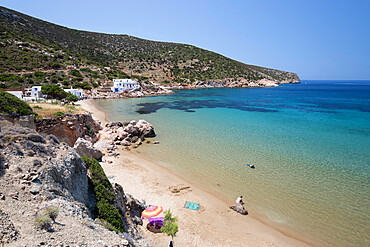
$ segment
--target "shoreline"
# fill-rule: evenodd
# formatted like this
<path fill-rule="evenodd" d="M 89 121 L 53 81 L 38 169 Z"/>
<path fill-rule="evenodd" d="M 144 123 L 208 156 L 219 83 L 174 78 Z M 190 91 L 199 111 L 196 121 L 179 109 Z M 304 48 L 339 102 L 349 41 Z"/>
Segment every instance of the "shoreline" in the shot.
<path fill-rule="evenodd" d="M 145 200 L 147 204 L 160 205 L 165 209 L 171 208 L 174 214 L 179 217 L 179 231 L 174 240 L 177 245 L 182 246 L 247 246 L 312 246 L 312 241 L 301 236 L 285 231 L 277 226 L 273 226 L 251 215 L 243 216 L 228 208 L 233 203 L 199 185 L 186 180 L 169 169 L 141 155 L 139 150 L 131 151 L 118 150 L 120 154 L 117 158 L 105 156 L 105 161 L 112 161 L 112 163 L 105 162 L 101 163 L 107 175 L 111 178 L 111 182 L 119 183 L 126 192 L 141 200 Z M 102 111 L 90 99 L 79 102 L 82 108 L 92 113 L 92 117 L 104 124 L 108 122 L 106 113 Z M 148 232 L 145 227 L 147 223 L 144 219 L 144 224 L 141 228 L 144 237 L 155 246 L 167 246 L 170 238 L 162 234 L 158 235 Z M 200 203 L 201 208 L 198 212 L 182 208 L 187 200 Z M 172 194 L 169 187 L 183 184 L 191 188 Z"/>

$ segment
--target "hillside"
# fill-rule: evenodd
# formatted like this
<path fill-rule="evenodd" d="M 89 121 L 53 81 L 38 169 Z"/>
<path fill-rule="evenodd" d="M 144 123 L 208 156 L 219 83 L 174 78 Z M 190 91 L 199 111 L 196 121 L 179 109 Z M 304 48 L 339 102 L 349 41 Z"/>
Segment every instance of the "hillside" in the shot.
<path fill-rule="evenodd" d="M 26 84 L 59 83 L 64 86 L 77 85 L 76 87 L 96 87 L 114 78 L 133 76 L 140 80 L 149 80 L 164 83 L 186 83 L 186 84 L 221 80 L 241 80 L 249 82 L 255 82 L 262 79 L 266 79 L 281 83 L 299 83 L 299 78 L 296 74 L 272 69 L 249 65 L 230 59 L 219 54 L 195 47 L 191 45 L 150 41 L 126 35 L 115 35 L 82 31 L 71 29 L 43 21 L 6 8 L 0 7 L 0 64 L 1 76 L 0 81 L 4 82 L 3 87 L 12 85 Z M 33 71 L 42 71 L 41 75 Z"/>

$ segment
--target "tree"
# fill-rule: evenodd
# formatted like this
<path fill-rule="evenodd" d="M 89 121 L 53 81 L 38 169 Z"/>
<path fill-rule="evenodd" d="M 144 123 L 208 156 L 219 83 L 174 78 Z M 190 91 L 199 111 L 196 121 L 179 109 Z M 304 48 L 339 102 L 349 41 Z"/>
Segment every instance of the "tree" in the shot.
<path fill-rule="evenodd" d="M 178 217 L 174 216 L 172 216 L 172 213 L 170 209 L 164 211 L 165 215 L 163 223 L 163 225 L 160 230 L 168 236 L 171 236 L 173 242 L 173 237 L 175 237 L 177 232 L 178 232 L 178 226 L 177 221 L 178 223 Z"/>
<path fill-rule="evenodd" d="M 48 98 L 52 98 L 60 100 L 65 98 L 67 95 L 67 94 L 63 89 L 58 86 L 60 85 L 45 85 L 41 87 L 42 91 L 42 92 L 45 96 L 46 94 Z"/>
<path fill-rule="evenodd" d="M 78 96 L 71 94 L 73 93 L 67 92 L 67 97 L 65 99 L 66 101 L 71 102 L 75 102 L 79 100 Z"/>

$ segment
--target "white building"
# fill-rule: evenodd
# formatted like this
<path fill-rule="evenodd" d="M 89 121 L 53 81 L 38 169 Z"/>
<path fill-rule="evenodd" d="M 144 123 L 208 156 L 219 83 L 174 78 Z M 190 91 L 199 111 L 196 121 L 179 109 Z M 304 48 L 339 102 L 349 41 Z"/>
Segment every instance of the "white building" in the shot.
<path fill-rule="evenodd" d="M 10 91 L 5 91 L 13 95 L 22 100 L 24 100 L 24 96 L 23 91 L 12 91 L 8 90 Z"/>
<path fill-rule="evenodd" d="M 42 98 L 41 87 L 42 86 L 33 86 L 31 89 L 31 97 L 34 97 L 36 100 Z"/>
<path fill-rule="evenodd" d="M 32 86 L 34 87 L 25 89 L 25 95 L 24 100 L 27 101 L 32 101 L 32 100 L 36 101 L 42 99 L 43 99 L 41 90 L 41 86 Z"/>
<path fill-rule="evenodd" d="M 13 88 L 3 90 L 8 92 L 12 94 L 22 100 L 27 101 L 36 101 L 42 99 L 41 86 L 34 86 L 31 88 L 25 88 L 27 89 L 21 88 Z"/>
<path fill-rule="evenodd" d="M 79 89 L 73 89 L 72 87 L 69 89 L 64 89 L 65 92 L 68 92 L 80 98 L 84 96 L 84 94 L 83 90 Z"/>
<path fill-rule="evenodd" d="M 112 87 L 111 88 L 112 91 L 117 93 L 121 93 L 125 91 L 125 90 L 130 91 L 132 91 L 140 88 L 140 86 L 137 81 L 135 81 L 131 79 L 113 79 L 114 86 Z"/>

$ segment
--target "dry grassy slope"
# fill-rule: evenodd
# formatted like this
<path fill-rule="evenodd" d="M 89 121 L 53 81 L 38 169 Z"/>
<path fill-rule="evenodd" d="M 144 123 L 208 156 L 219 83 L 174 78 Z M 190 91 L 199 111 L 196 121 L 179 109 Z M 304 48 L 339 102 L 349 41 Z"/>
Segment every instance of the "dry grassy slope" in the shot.
<path fill-rule="evenodd" d="M 70 29 L 47 22 L 1 7 L 0 12 L 0 29 L 2 34 L 1 43 L 6 46 L 8 40 L 26 41 L 45 46 L 52 50 L 67 55 L 59 56 L 53 62 L 46 58 L 50 67 L 57 66 L 53 63 L 61 63 L 72 60 L 74 62 L 95 64 L 102 66 L 116 66 L 127 73 L 141 75 L 164 82 L 168 81 L 189 83 L 196 81 L 203 81 L 227 78 L 243 78 L 250 81 L 256 81 L 263 78 L 279 81 L 299 81 L 297 74 L 244 64 L 225 57 L 219 54 L 195 47 L 190 45 L 173 43 L 150 41 L 126 35 L 115 35 L 82 31 Z"/>

